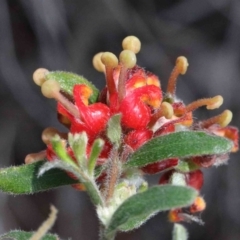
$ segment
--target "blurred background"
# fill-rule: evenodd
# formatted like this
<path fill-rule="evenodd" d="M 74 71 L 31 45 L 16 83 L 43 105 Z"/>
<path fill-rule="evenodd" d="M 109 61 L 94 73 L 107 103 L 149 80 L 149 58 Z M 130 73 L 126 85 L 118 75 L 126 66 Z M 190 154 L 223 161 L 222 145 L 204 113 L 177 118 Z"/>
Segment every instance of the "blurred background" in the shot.
<path fill-rule="evenodd" d="M 190 65 L 186 75 L 180 77 L 177 89 L 178 97 L 188 103 L 198 98 L 214 96 L 220 94 L 224 97 L 225 101 L 221 109 L 213 112 L 200 109 L 195 112 L 195 116 L 200 119 L 216 115 L 225 109 L 231 109 L 235 115 L 231 124 L 239 127 L 240 117 L 240 81 L 239 77 L 240 61 L 240 0 L 204 0 L 200 1 L 184 0 L 113 0 L 80 0 L 0 0 L 0 152 L 1 156 L 0 167 L 23 164 L 25 156 L 31 152 L 37 152 L 45 148 L 41 140 L 41 132 L 45 127 L 52 126 L 63 129 L 57 121 L 54 101 L 43 97 L 38 86 L 32 82 L 32 72 L 41 66 L 51 70 L 62 70 L 74 72 L 84 76 L 100 88 L 104 87 L 104 76 L 93 69 L 92 58 L 95 53 L 102 51 L 111 51 L 118 55 L 121 50 L 122 39 L 128 35 L 137 35 L 142 43 L 142 49 L 138 56 L 138 64 L 153 72 L 160 77 L 163 90 L 166 89 L 167 80 L 178 56 L 183 55 L 188 58 Z M 59 209 L 59 217 L 51 232 L 57 232 L 62 239 L 85 240 L 94 240 L 98 238 L 98 222 L 94 209 L 85 193 L 76 191 L 69 186 L 47 192 L 28 196 L 10 196 L 0 193 L 0 234 L 13 229 L 35 230 L 48 215 L 50 202 Z M 190 239 L 199 240 L 240 240 L 240 186 L 240 168 L 239 153 L 232 154 L 228 165 L 204 170 L 205 181 L 202 193 L 207 203 L 207 208 L 200 216 L 205 223 L 202 227 L 195 223 L 185 224 L 190 232 Z M 119 234 L 117 239 L 145 240 L 171 239 L 172 224 L 168 223 L 165 213 L 160 213 L 136 231 Z M 157 177 L 151 181 L 157 181 Z"/>

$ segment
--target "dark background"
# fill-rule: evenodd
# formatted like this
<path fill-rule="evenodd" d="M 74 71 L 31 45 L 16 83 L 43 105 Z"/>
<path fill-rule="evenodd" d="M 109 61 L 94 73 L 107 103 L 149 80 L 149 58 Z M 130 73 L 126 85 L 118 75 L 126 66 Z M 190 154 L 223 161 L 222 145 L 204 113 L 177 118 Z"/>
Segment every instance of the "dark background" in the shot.
<path fill-rule="evenodd" d="M 41 94 L 39 87 L 35 86 L 32 80 L 32 74 L 38 67 L 45 67 L 51 70 L 63 70 L 70 71 L 83 75 L 101 88 L 104 84 L 104 77 L 93 69 L 91 61 L 94 54 L 100 51 L 111 51 L 118 55 L 121 50 L 121 40 L 128 35 L 137 35 L 142 42 L 142 49 L 138 56 L 138 64 L 152 71 L 160 77 L 163 89 L 166 89 L 167 80 L 177 57 L 182 54 L 187 57 L 190 64 L 187 74 L 179 79 L 177 91 L 178 96 L 187 103 L 199 98 L 214 96 L 220 94 L 224 97 L 225 101 L 221 109 L 213 112 L 200 109 L 194 113 L 200 119 L 215 115 L 226 109 L 231 109 L 235 115 L 231 124 L 239 126 L 240 110 L 240 81 L 239 77 L 240 37 L 240 1 L 236 0 L 177 0 L 97 0 L 0 0 L 0 148 L 1 158 L 0 167 L 22 164 L 26 155 L 31 152 L 37 152 L 45 148 L 40 138 L 43 128 L 50 126 L 61 128 L 56 119 L 55 102 L 44 98 Z M 48 215 L 50 202 L 59 209 L 58 219 L 52 231 L 59 233 L 62 239 L 93 240 L 98 238 L 98 223 L 94 209 L 85 193 L 75 191 L 70 186 L 55 190 L 30 196 L 14 196 L 0 195 L 0 233 L 19 228 L 28 231 L 37 229 L 40 224 Z M 201 216 L 206 226 L 200 226 L 194 223 L 186 224 L 190 232 L 190 239 L 219 240 L 233 240 L 240 239 L 240 170 L 239 153 L 231 155 L 229 165 L 204 170 L 205 182 L 202 193 L 207 202 L 207 208 Z M 167 221 L 165 212 L 154 217 L 139 229 L 130 233 L 120 234 L 117 239 L 145 239 L 158 240 L 171 239 L 172 225 Z"/>

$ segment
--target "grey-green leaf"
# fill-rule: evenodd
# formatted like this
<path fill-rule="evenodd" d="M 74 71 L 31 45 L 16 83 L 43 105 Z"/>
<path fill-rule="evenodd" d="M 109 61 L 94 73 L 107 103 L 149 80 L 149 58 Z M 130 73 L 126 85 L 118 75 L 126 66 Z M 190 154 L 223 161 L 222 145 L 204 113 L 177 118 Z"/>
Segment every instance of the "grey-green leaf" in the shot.
<path fill-rule="evenodd" d="M 187 240 L 188 238 L 188 234 L 187 230 L 183 225 L 179 224 L 174 224 L 173 233 L 172 240 Z"/>
<path fill-rule="evenodd" d="M 38 178 L 38 174 L 40 167 L 47 161 L 41 161 L 31 164 L 18 166 L 14 167 L 4 168 L 0 170 L 0 191 L 2 191 L 11 194 L 29 194 L 42 191 L 66 185 L 75 184 L 79 182 L 69 177 L 64 171 L 57 169 L 53 169 L 47 172 L 42 176 Z"/>
<path fill-rule="evenodd" d="M 29 240 L 34 233 L 35 232 L 27 232 L 19 230 L 15 230 L 13 231 L 12 231 L 8 233 L 6 233 L 0 236 L 0 240 Z M 51 234 L 47 234 L 41 239 L 44 240 L 59 240 L 59 237 L 56 235 Z"/>
<path fill-rule="evenodd" d="M 125 201 L 116 211 L 113 215 L 110 221 L 109 225 L 106 230 L 106 236 L 112 236 L 117 231 L 129 231 L 140 226 L 142 224 L 152 216 L 161 211 L 169 210 L 173 208 L 178 208 L 188 206 L 192 204 L 197 195 L 197 191 L 192 188 L 182 186 L 164 185 L 162 186 L 155 186 L 141 193 L 136 194 Z"/>
<path fill-rule="evenodd" d="M 120 145 L 121 136 L 122 132 L 121 125 L 121 114 L 116 114 L 109 119 L 107 129 L 107 135 L 110 141 L 118 146 Z"/>
<path fill-rule="evenodd" d="M 47 80 L 51 79 L 55 80 L 60 83 L 61 90 L 71 96 L 73 95 L 73 89 L 74 85 L 79 84 L 84 84 L 91 88 L 93 92 L 93 93 L 90 97 L 89 101 L 92 103 L 96 102 L 98 97 L 99 91 L 93 84 L 83 77 L 73 73 L 61 71 L 52 71 L 47 74 L 46 77 Z"/>
<path fill-rule="evenodd" d="M 226 153 L 230 151 L 233 145 L 231 141 L 225 138 L 214 135 L 211 135 L 201 131 L 182 131 L 168 134 L 163 136 L 154 138 L 145 144 L 130 156 L 127 163 L 125 165 L 128 167 L 142 167 L 148 164 L 167 159 L 172 158 L 184 158 L 194 156 L 208 155 L 217 154 L 222 154 Z"/>

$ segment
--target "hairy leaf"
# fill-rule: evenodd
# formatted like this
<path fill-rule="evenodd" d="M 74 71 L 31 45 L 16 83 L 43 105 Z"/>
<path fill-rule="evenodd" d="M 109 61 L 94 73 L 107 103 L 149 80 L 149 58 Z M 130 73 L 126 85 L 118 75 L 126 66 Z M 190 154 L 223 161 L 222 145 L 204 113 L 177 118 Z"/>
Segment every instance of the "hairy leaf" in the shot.
<path fill-rule="evenodd" d="M 40 161 L 31 164 L 18 166 L 14 167 L 5 168 L 0 170 L 0 190 L 7 193 L 14 194 L 29 194 L 55 188 L 60 186 L 78 183 L 77 181 L 69 177 L 64 171 L 57 169 L 53 169 L 47 172 L 42 176 L 38 178 L 38 174 L 40 167 L 47 161 Z"/>
<path fill-rule="evenodd" d="M 106 230 L 106 235 L 112 236 L 117 230 L 124 231 L 129 231 L 140 226 L 142 224 L 152 216 L 158 212 L 175 208 L 184 207 L 192 204 L 197 195 L 197 191 L 191 188 L 182 186 L 165 185 L 163 186 L 155 186 L 141 193 L 136 194 L 125 201 L 116 211 L 113 215 L 110 221 L 109 225 Z"/>
<path fill-rule="evenodd" d="M 180 132 L 172 133 L 159 137 L 154 138 L 145 144 L 130 156 L 126 166 L 131 167 L 142 167 L 148 164 L 167 159 L 172 158 L 184 158 L 194 156 L 208 155 L 215 154 L 221 154 L 226 153 L 230 151 L 232 147 L 232 142 L 225 138 L 213 135 L 211 135 L 201 131 L 182 131 Z"/>
<path fill-rule="evenodd" d="M 4 234 L 0 236 L 0 240 L 29 240 L 34 233 L 35 232 L 27 232 L 19 230 L 15 230 L 13 231 L 12 231 L 8 233 Z M 51 234 L 47 234 L 41 239 L 44 240 L 59 240 L 59 237 L 56 235 Z"/>
<path fill-rule="evenodd" d="M 74 85 L 79 84 L 84 84 L 91 88 L 93 92 L 93 93 L 90 97 L 89 101 L 92 103 L 96 102 L 98 97 L 99 92 L 98 90 L 93 84 L 83 77 L 73 73 L 60 71 L 52 71 L 54 72 L 49 72 L 46 76 L 47 80 L 51 79 L 55 80 L 60 83 L 61 90 L 71 96 L 72 96 L 72 93 Z"/>

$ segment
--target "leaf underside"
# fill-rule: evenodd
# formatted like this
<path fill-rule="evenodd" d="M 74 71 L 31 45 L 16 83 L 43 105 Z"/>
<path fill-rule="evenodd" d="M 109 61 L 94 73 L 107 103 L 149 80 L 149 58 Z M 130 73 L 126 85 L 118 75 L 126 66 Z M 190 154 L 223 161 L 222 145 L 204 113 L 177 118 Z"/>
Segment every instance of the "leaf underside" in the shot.
<path fill-rule="evenodd" d="M 181 131 L 154 138 L 145 144 L 130 156 L 128 162 L 124 165 L 127 167 L 142 167 L 151 163 L 172 158 L 187 158 L 193 156 L 211 155 L 218 154 L 222 154 L 226 153 L 230 151 L 232 147 L 232 142 L 225 138 L 214 135 L 211 135 L 201 131 Z"/>

